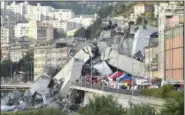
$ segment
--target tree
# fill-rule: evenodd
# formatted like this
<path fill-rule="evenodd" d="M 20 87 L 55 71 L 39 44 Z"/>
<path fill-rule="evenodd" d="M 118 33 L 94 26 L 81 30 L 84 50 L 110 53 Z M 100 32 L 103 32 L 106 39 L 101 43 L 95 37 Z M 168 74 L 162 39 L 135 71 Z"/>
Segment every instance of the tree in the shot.
<path fill-rule="evenodd" d="M 126 112 L 125 111 L 122 107 L 117 101 L 118 100 L 113 99 L 113 97 L 111 96 L 98 96 L 94 98 L 94 100 L 92 99 L 91 98 L 89 102 L 85 107 L 81 108 L 81 109 L 79 113 L 81 115 L 122 115 Z"/>
<path fill-rule="evenodd" d="M 157 112 L 154 107 L 153 107 L 148 104 L 136 104 L 130 103 L 130 107 L 128 109 L 127 107 L 126 114 L 124 115 L 156 115 L 157 113 Z"/>
<path fill-rule="evenodd" d="M 54 39 L 57 39 L 66 37 L 66 33 L 61 29 L 56 29 L 55 27 L 54 32 Z"/>
<path fill-rule="evenodd" d="M 150 24 L 153 18 L 152 12 L 148 11 L 145 13 L 145 15 L 146 19 L 149 24 Z"/>
<path fill-rule="evenodd" d="M 175 92 L 177 91 L 172 91 L 172 93 L 171 91 L 169 95 L 171 96 L 168 98 L 167 98 L 163 108 L 162 107 L 161 114 L 164 115 L 183 115 L 184 113 L 184 92 L 182 91 L 179 93 Z"/>
<path fill-rule="evenodd" d="M 80 27 L 80 29 L 76 31 L 74 36 L 77 37 L 81 37 L 86 38 L 87 36 L 86 29 L 82 27 L 81 29 Z"/>
<path fill-rule="evenodd" d="M 12 68 L 13 62 L 10 60 L 5 60 L 1 62 L 0 61 L 1 69 L 1 76 L 4 77 L 11 77 Z"/>
<path fill-rule="evenodd" d="M 99 18 L 95 21 L 93 21 L 95 22 L 86 29 L 82 28 L 80 28 L 77 32 L 76 30 L 75 37 L 83 37 L 88 39 L 92 39 L 99 36 L 101 31 L 101 22 L 102 22 L 101 18 Z"/>
<path fill-rule="evenodd" d="M 31 49 L 30 50 L 26 52 L 26 56 L 25 54 L 21 60 L 20 58 L 20 60 L 16 65 L 16 72 L 21 71 L 28 73 L 29 76 L 32 76 L 33 72 L 34 58 L 34 51 L 35 50 Z M 31 79 L 33 78 L 28 78 Z"/>
<path fill-rule="evenodd" d="M 102 18 L 106 18 L 111 15 L 113 10 L 113 6 L 111 5 L 107 5 L 105 6 L 99 9 L 101 10 L 98 11 L 98 15 Z"/>

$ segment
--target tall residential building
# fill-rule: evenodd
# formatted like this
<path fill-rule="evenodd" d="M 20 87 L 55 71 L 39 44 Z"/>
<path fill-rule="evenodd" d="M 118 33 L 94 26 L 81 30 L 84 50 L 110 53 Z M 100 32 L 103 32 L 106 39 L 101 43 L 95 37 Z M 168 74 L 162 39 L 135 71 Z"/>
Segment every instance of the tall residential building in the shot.
<path fill-rule="evenodd" d="M 69 28 L 78 29 L 79 27 L 83 27 L 86 28 L 92 24 L 93 24 L 94 20 L 95 21 L 97 17 L 96 13 L 95 15 L 85 15 L 81 16 L 83 15 L 77 16 L 76 17 L 71 19 L 71 20 L 68 21 L 71 22 L 74 24 L 78 24 L 80 26 L 76 27 L 71 27 Z M 73 25 L 71 26 L 75 26 L 77 25 Z"/>
<path fill-rule="evenodd" d="M 63 67 L 67 62 L 68 58 L 68 54 L 67 52 L 68 48 L 66 47 L 58 48 L 55 46 L 50 45 L 48 46 L 42 46 L 38 45 L 40 46 L 36 46 L 34 50 L 34 80 L 38 79 L 42 74 L 44 69 L 44 67 L 49 66 L 59 68 Z"/>
<path fill-rule="evenodd" d="M 26 20 L 25 15 L 27 12 L 26 13 L 27 9 L 27 4 L 24 3 L 16 4 L 16 2 L 12 2 L 12 4 L 6 6 L 6 15 L 10 16 L 10 18 L 12 18 L 17 22 L 22 22 Z"/>
<path fill-rule="evenodd" d="M 16 38 L 23 37 L 24 36 L 28 36 L 29 28 L 29 24 L 27 23 L 18 23 L 14 28 L 14 34 Z"/>
<path fill-rule="evenodd" d="M 183 25 L 181 26 L 177 26 L 173 28 L 166 29 L 165 32 L 165 56 L 164 54 L 165 60 L 165 72 L 164 74 L 165 80 L 176 81 L 183 83 L 184 78 L 183 69 L 184 65 L 183 64 L 183 49 L 184 29 Z"/>
<path fill-rule="evenodd" d="M 70 11 L 72 10 L 66 9 L 55 9 L 55 11 L 53 13 L 53 18 L 57 20 L 61 21 L 64 20 L 62 21 L 67 21 L 73 18 L 74 18 L 74 12 Z"/>
<path fill-rule="evenodd" d="M 30 47 L 29 48 L 29 43 L 25 43 L 21 45 L 19 42 L 18 44 L 16 44 L 12 46 L 11 46 L 9 50 L 10 50 L 10 58 L 12 62 L 19 62 L 20 59 L 23 58 L 23 57 L 29 49 Z"/>
<path fill-rule="evenodd" d="M 178 23 L 178 20 L 171 20 L 172 25 L 168 23 L 167 23 L 169 19 L 169 18 L 173 18 L 173 16 L 180 16 L 178 17 L 184 16 L 184 7 L 182 6 L 177 6 L 179 7 L 175 7 L 173 8 L 169 7 L 169 8 L 167 7 L 163 9 L 159 12 L 158 20 L 159 36 L 159 62 L 158 61 L 159 65 L 160 77 L 163 79 L 165 79 L 164 75 L 165 71 L 165 66 L 164 68 L 165 63 L 165 59 L 164 55 L 165 49 L 164 43 L 165 35 L 165 31 L 168 27 L 169 28 L 176 26 L 180 24 L 180 20 Z"/>
<path fill-rule="evenodd" d="M 9 46 L 10 40 L 10 35 L 9 28 L 1 27 L 1 46 Z"/>
<path fill-rule="evenodd" d="M 68 22 L 66 21 L 52 20 L 50 21 L 41 21 L 45 24 L 46 24 L 54 26 L 52 27 L 58 29 L 63 29 L 64 33 L 65 32 L 69 29 L 68 26 Z"/>
<path fill-rule="evenodd" d="M 10 50 L 9 46 L 1 46 L 1 60 L 8 59 L 9 59 L 10 55 Z"/>

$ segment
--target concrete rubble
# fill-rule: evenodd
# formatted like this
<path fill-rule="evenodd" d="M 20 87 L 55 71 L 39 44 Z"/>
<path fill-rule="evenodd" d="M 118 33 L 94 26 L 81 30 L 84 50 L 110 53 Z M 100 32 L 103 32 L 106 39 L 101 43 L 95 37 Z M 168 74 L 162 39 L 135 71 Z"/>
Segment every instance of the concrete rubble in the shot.
<path fill-rule="evenodd" d="M 22 110 L 30 108 L 34 108 L 55 107 L 67 112 L 77 111 L 81 105 L 71 102 L 69 97 L 71 92 L 70 93 L 70 88 L 71 84 L 82 78 L 82 76 L 86 76 L 92 74 L 91 76 L 109 76 L 115 72 L 112 67 L 116 68 L 123 72 L 131 74 L 133 76 L 145 76 L 144 65 L 142 61 L 144 58 L 143 49 L 148 43 L 148 36 L 154 32 L 156 32 L 155 28 L 151 28 L 147 26 L 148 29 L 144 30 L 139 28 L 137 32 L 132 31 L 132 36 L 129 32 L 129 27 L 123 28 L 119 25 L 116 20 L 109 19 L 102 22 L 102 31 L 99 37 L 90 42 L 86 42 L 83 48 L 81 44 L 75 47 L 82 47 L 80 50 L 75 49 L 71 50 L 72 56 L 67 63 L 57 74 L 56 71 L 57 68 L 53 68 L 48 66 L 44 69 L 43 74 L 40 79 L 36 80 L 29 90 L 25 91 L 24 94 L 16 90 L 8 94 L 8 96 L 4 97 L 1 102 L 1 110 L 3 111 Z M 78 44 L 77 42 L 70 42 L 71 45 L 74 46 Z M 139 39 L 143 40 L 147 39 L 145 43 Z M 60 42 L 65 42 L 63 41 L 57 41 Z M 141 42 L 145 44 L 141 44 Z"/>

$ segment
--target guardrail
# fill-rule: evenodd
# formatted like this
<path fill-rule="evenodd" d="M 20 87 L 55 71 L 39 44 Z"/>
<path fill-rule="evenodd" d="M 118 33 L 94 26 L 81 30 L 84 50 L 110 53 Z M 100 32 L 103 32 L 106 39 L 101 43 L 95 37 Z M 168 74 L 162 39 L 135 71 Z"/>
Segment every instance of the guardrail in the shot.
<path fill-rule="evenodd" d="M 89 84 L 90 83 L 83 81 L 79 81 L 81 82 L 71 82 L 71 85 L 76 86 L 78 86 L 92 89 L 96 89 L 101 90 L 107 92 L 111 92 L 123 94 L 129 95 L 138 96 L 140 95 L 140 91 L 139 90 L 121 89 L 109 87 L 103 85 Z"/>
<path fill-rule="evenodd" d="M 11 90 L 17 89 L 18 90 L 26 90 L 30 88 L 31 86 L 31 84 L 1 84 L 0 90 L 2 91 Z"/>

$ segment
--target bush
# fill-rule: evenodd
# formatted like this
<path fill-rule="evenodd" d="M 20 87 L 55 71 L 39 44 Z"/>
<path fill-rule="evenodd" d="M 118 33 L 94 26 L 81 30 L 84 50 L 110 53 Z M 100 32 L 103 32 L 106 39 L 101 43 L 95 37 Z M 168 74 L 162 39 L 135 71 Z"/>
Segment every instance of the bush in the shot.
<path fill-rule="evenodd" d="M 148 104 L 136 104 L 130 103 L 130 108 L 128 108 L 125 115 L 157 115 L 157 112 L 154 107 L 153 107 Z"/>
<path fill-rule="evenodd" d="M 154 89 L 145 89 L 141 91 L 141 94 L 144 95 L 157 97 L 162 98 L 166 98 L 171 97 L 171 93 L 173 92 L 179 94 L 177 93 L 181 93 L 178 91 L 174 89 L 176 88 L 172 85 L 164 85 L 163 87 Z"/>
<path fill-rule="evenodd" d="M 111 96 L 98 96 L 93 99 L 90 99 L 90 101 L 85 107 L 81 108 L 81 109 L 79 113 L 81 115 L 124 115 L 125 111 L 122 107 L 117 101 L 118 100 L 113 99 L 113 97 Z"/>

